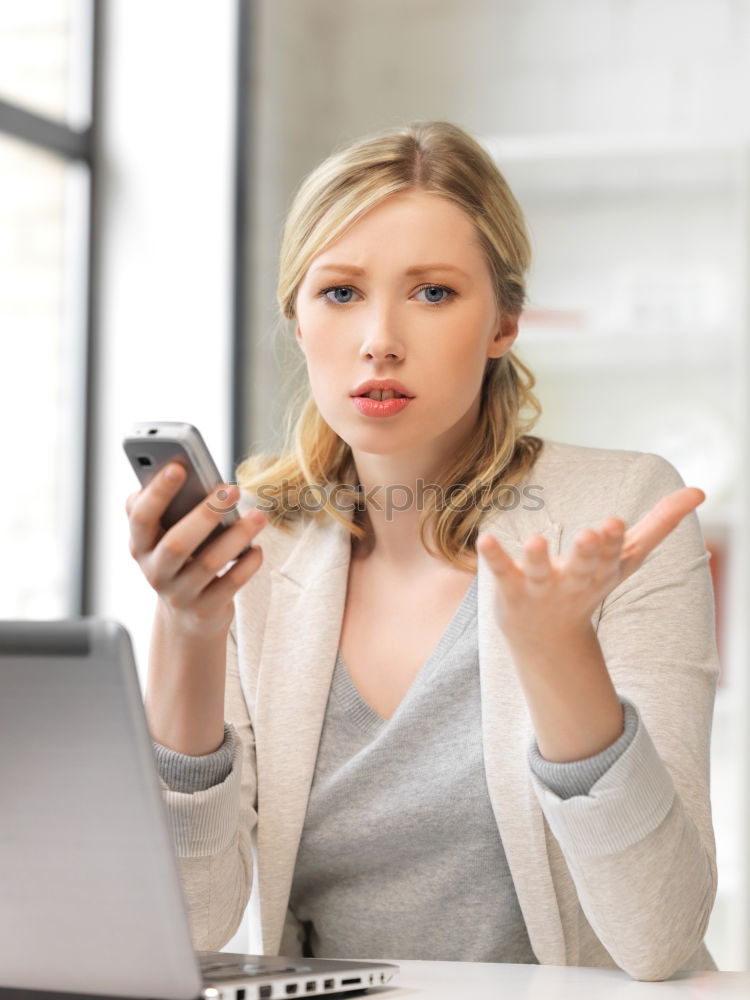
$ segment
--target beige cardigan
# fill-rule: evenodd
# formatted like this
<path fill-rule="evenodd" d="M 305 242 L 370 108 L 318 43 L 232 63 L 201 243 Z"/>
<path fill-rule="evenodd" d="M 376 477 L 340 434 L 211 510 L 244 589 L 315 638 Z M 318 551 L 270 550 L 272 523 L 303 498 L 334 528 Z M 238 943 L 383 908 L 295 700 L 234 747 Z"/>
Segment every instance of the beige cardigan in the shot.
<path fill-rule="evenodd" d="M 718 662 L 708 556 L 697 517 L 693 512 L 651 553 L 640 569 L 609 594 L 592 618 L 617 692 L 634 701 L 642 723 L 631 745 L 587 795 L 562 800 L 532 775 L 526 757 L 534 732 L 510 653 L 492 615 L 493 583 L 484 560 L 478 562 L 478 634 L 484 758 L 489 795 L 534 953 L 541 964 L 620 967 L 636 979 L 657 980 L 681 971 L 717 968 L 702 941 L 716 895 L 717 876 L 709 791 L 709 749 Z M 287 905 L 341 629 L 350 554 L 349 535 L 330 518 L 321 523 L 302 521 L 291 536 L 267 524 L 258 537 L 264 554 L 261 567 L 235 596 L 235 615 L 228 637 L 226 715 L 239 737 L 232 771 L 222 784 L 194 794 L 172 792 L 162 783 L 197 950 L 219 950 L 234 935 L 250 899 L 250 952 L 301 956 L 303 931 Z M 522 497 L 515 509 L 491 512 L 482 523 L 516 559 L 527 536 L 538 531 L 547 538 L 551 555 L 567 552 L 576 531 L 614 514 L 632 525 L 662 496 L 685 484 L 672 465 L 658 455 L 629 451 L 594 449 L 548 441 L 525 482 L 545 504 Z M 256 498 L 242 493 L 240 510 L 256 505 Z"/>

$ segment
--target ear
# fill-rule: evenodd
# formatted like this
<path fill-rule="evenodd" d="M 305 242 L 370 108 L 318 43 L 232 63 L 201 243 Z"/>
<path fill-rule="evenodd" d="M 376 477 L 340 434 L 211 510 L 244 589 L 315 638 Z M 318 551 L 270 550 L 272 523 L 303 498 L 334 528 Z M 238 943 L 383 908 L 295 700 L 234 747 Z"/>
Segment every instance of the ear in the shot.
<path fill-rule="evenodd" d="M 487 357 L 500 357 L 509 351 L 518 335 L 518 317 L 511 316 L 502 314 L 500 325 L 488 347 Z"/>
<path fill-rule="evenodd" d="M 302 342 L 301 330 L 298 324 L 295 329 L 295 338 L 300 348 L 304 352 L 304 346 Z"/>

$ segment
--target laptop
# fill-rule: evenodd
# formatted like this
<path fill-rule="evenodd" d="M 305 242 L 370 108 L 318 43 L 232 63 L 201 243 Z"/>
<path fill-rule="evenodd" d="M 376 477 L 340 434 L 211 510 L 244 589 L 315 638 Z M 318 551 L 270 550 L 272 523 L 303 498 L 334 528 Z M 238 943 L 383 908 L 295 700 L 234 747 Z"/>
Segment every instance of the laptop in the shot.
<path fill-rule="evenodd" d="M 27 991 L 172 1000 L 255 1000 L 259 998 L 345 996 L 388 984 L 400 967 L 391 963 L 195 951 L 141 693 L 130 635 L 120 623 L 95 616 L 54 620 L 0 620 L 0 997 Z"/>

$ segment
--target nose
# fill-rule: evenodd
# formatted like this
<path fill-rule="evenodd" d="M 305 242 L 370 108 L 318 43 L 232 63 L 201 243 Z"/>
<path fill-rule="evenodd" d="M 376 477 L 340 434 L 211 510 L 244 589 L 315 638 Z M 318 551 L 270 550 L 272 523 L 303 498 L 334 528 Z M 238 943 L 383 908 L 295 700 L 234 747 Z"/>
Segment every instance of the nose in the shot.
<path fill-rule="evenodd" d="M 404 353 L 403 343 L 398 335 L 396 324 L 384 308 L 375 312 L 363 333 L 360 354 L 363 359 L 397 359 L 402 357 Z"/>

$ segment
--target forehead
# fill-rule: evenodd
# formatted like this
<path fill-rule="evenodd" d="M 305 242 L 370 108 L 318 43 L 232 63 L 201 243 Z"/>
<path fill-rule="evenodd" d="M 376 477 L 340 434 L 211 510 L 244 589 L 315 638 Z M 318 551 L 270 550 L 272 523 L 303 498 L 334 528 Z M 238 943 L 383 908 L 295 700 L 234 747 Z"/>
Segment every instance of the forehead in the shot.
<path fill-rule="evenodd" d="M 411 265 L 436 261 L 457 265 L 476 264 L 483 257 L 474 223 L 461 207 L 443 196 L 422 191 L 408 191 L 389 196 L 362 216 L 343 234 L 332 242 L 311 261 L 310 271 L 341 262 L 367 269 L 368 262 L 374 264 L 382 260 L 405 269 Z"/>

